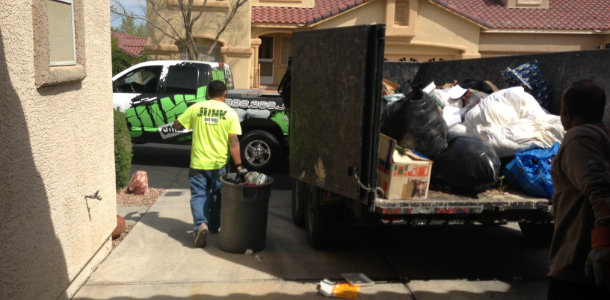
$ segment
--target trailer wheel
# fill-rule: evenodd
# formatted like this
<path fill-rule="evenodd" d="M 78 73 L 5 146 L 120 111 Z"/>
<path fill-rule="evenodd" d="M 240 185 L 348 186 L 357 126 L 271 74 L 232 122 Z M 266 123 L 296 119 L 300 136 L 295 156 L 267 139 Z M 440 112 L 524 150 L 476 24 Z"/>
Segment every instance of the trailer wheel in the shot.
<path fill-rule="evenodd" d="M 551 241 L 553 233 L 554 227 L 553 223 L 548 221 L 539 221 L 535 222 L 533 221 L 531 222 L 518 222 L 520 228 L 523 234 L 527 241 L 534 244 L 545 245 L 549 245 Z"/>
<path fill-rule="evenodd" d="M 313 248 L 320 249 L 327 247 L 330 243 L 331 239 L 336 231 L 337 220 L 339 217 L 339 207 L 335 205 L 322 205 L 323 197 L 326 197 L 326 192 L 322 189 L 312 186 L 307 187 L 306 216 L 306 230 L 308 241 Z"/>
<path fill-rule="evenodd" d="M 242 162 L 247 169 L 251 171 L 266 172 L 270 171 L 274 164 L 281 155 L 281 148 L 277 139 L 269 132 L 262 130 L 252 130 L 243 135 L 240 140 Z"/>
<path fill-rule="evenodd" d="M 297 180 L 293 180 L 292 187 L 292 216 L 294 224 L 300 227 L 303 227 L 305 223 L 305 204 L 308 191 L 308 185 L 301 181 Z"/>

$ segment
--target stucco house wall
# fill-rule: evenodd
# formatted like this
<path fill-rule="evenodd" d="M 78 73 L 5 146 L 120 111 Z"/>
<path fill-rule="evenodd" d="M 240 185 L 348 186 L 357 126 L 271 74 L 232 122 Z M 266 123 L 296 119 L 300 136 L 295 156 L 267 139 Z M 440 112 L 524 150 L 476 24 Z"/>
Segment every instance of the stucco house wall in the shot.
<path fill-rule="evenodd" d="M 220 37 L 218 45 L 221 55 L 221 61 L 229 64 L 232 70 L 236 88 L 248 88 L 250 84 L 250 59 L 252 55 L 250 18 L 251 12 L 251 2 L 249 1 L 239 8 L 234 18 Z M 147 2 L 147 17 L 164 31 L 157 29 L 152 26 L 148 26 L 148 39 L 145 49 L 150 59 L 179 59 L 179 48 L 175 40 L 162 33 L 172 31 L 170 25 L 153 12 L 152 7 Z M 201 46 L 210 46 L 214 39 L 230 7 L 230 0 L 207 1 L 204 14 L 195 24 L 193 31 L 194 37 Z M 180 35 L 184 37 L 184 27 L 179 6 L 177 0 L 154 0 L 155 7 L 161 13 L 163 17 L 169 20 L 173 28 L 178 31 Z M 199 12 L 202 6 L 203 0 L 196 0 L 193 12 L 193 17 Z"/>
<path fill-rule="evenodd" d="M 112 93 L 111 86 L 109 1 L 75 1 L 76 44 L 78 66 L 50 67 L 40 64 L 40 58 L 47 56 L 45 38 L 48 27 L 46 21 L 46 0 L 22 1 L 0 0 L 0 118 L 0 143 L 2 147 L 0 158 L 0 273 L 0 299 L 58 299 L 70 298 L 111 250 L 111 234 L 116 225 L 116 197 L 114 165 Z M 97 192 L 101 199 L 91 199 L 85 197 Z M 40 74 L 43 69 L 49 69 L 48 74 Z"/>
<path fill-rule="evenodd" d="M 583 33 L 579 34 L 575 33 L 531 33 L 527 34 L 523 33 L 497 32 L 483 32 L 480 39 L 479 50 L 483 57 L 488 57 L 510 55 L 574 51 L 589 50 L 596 49 L 597 46 L 605 44 L 603 35 L 595 35 Z"/>
<path fill-rule="evenodd" d="M 411 61 L 448 60 L 509 55 L 596 49 L 610 43 L 610 35 L 606 32 L 598 32 L 530 29 L 526 30 L 509 30 L 488 28 L 485 20 L 470 18 L 444 6 L 447 1 L 425 0 L 370 0 L 339 12 L 330 10 L 317 12 L 326 17 L 314 22 L 300 20 L 300 15 L 315 7 L 325 7 L 329 5 L 329 1 L 319 0 L 252 0 L 248 15 L 243 11 L 240 20 L 251 22 L 250 36 L 243 35 L 244 31 L 232 30 L 248 26 L 236 27 L 226 33 L 234 39 L 223 41 L 223 47 L 230 48 L 240 39 L 244 38 L 237 45 L 241 51 L 241 55 L 223 57 L 233 67 L 235 76 L 244 76 L 243 68 L 247 65 L 249 77 L 247 81 L 240 78 L 238 84 L 242 87 L 259 87 L 259 64 L 258 55 L 262 37 L 268 37 L 278 41 L 300 30 L 322 29 L 356 25 L 386 23 L 386 35 L 385 58 L 390 61 Z M 274 62 L 278 61 L 281 48 L 274 44 L 273 84 L 278 85 L 288 65 Z M 398 1 L 408 6 L 408 25 L 398 25 L 394 20 Z M 166 49 L 165 54 L 176 50 L 167 43 L 149 40 L 150 48 Z M 521 9 L 544 9 L 549 7 L 549 2 L 559 0 L 546 0 L 541 3 L 540 8 L 511 8 L 512 10 Z M 514 0 L 503 0 L 507 7 L 517 7 Z M 347 2 L 335 1 L 333 5 L 341 7 Z M 244 41 L 249 41 L 250 52 L 245 50 Z M 272 9 L 261 15 L 261 7 Z M 159 2 L 175 2 L 178 0 L 155 0 Z M 257 8 L 254 17 L 251 13 L 252 6 Z"/>

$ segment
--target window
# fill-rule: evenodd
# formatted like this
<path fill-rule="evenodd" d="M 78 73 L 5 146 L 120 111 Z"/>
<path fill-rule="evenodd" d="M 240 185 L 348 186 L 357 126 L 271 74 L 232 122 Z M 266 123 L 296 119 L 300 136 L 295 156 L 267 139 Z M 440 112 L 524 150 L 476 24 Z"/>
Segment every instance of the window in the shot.
<path fill-rule="evenodd" d="M 221 60 L 220 49 L 219 45 L 216 45 L 214 49 L 210 55 L 207 55 L 208 50 L 209 52 L 209 47 L 199 46 L 198 48 L 199 54 L 197 60 L 199 61 L 220 62 Z M 181 46 L 179 49 L 179 56 L 180 60 L 187 60 L 189 59 L 188 54 L 186 47 Z"/>
<path fill-rule="evenodd" d="M 170 66 L 165 81 L 165 92 L 175 94 L 196 94 L 199 84 L 198 85 L 199 77 L 199 72 L 198 68 L 194 64 L 183 64 Z"/>
<path fill-rule="evenodd" d="M 541 0 L 517 0 L 517 5 L 537 5 L 541 4 Z"/>
<path fill-rule="evenodd" d="M 408 1 L 403 1 L 405 0 L 399 1 L 396 1 L 395 7 L 395 11 L 394 22 L 396 25 L 403 26 L 408 26 L 409 24 L 409 5 Z"/>
<path fill-rule="evenodd" d="M 79 81 L 83 80 L 86 75 L 85 63 L 84 26 L 84 18 L 83 1 L 63 0 L 33 0 L 32 11 L 34 38 L 35 83 L 37 88 Z"/>
<path fill-rule="evenodd" d="M 148 67 L 140 68 L 129 73 L 116 80 L 113 87 L 113 92 L 120 93 L 152 93 L 156 92 L 162 69 L 162 66 L 154 66 Z"/>
<path fill-rule="evenodd" d="M 47 7 L 48 15 L 48 24 L 49 28 L 48 32 L 49 46 L 49 58 L 51 66 L 66 65 L 75 65 L 76 62 L 73 6 L 71 0 L 50 0 Z"/>

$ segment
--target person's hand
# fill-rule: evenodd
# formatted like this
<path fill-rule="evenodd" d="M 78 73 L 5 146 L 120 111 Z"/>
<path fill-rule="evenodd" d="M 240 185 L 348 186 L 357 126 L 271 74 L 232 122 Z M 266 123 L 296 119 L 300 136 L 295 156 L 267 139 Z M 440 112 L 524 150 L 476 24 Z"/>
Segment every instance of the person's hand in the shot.
<path fill-rule="evenodd" d="M 596 227 L 592 230 L 591 237 L 592 250 L 590 252 L 587 258 L 585 269 L 586 274 L 593 277 L 597 286 L 610 294 L 610 225 L 608 226 L 602 226 Z"/>
<path fill-rule="evenodd" d="M 240 176 L 244 177 L 243 176 L 249 171 L 245 168 L 240 164 L 239 163 L 236 167 L 237 172 Z"/>

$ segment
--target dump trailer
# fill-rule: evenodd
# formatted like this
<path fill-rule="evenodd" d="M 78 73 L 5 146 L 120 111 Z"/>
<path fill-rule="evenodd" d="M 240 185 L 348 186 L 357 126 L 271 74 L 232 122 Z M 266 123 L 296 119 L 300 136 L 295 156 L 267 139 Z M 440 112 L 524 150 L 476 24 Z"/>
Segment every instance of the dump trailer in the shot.
<path fill-rule="evenodd" d="M 296 32 L 293 37 L 289 149 L 289 176 L 293 178 L 292 201 L 292 215 L 295 223 L 305 228 L 310 245 L 317 248 L 326 246 L 334 234 L 346 225 L 377 223 L 381 224 L 446 225 L 470 223 L 485 224 L 512 221 L 518 221 L 525 236 L 538 238 L 542 235 L 548 238 L 552 232 L 552 207 L 548 199 L 533 197 L 516 191 L 489 190 L 473 195 L 461 195 L 430 189 L 426 199 L 386 199 L 378 190 L 377 175 L 380 134 L 381 91 L 383 77 L 406 86 L 419 80 L 424 85 L 433 80 L 446 80 L 461 79 L 451 75 L 450 70 L 456 62 L 416 63 L 384 63 L 385 25 L 379 24 Z M 460 74 L 452 74 L 464 78 L 495 79 L 502 69 L 490 69 L 485 74 L 486 62 L 474 59 L 460 61 Z M 512 57 L 507 62 L 526 61 L 539 56 L 529 56 L 524 58 Z M 593 56 L 607 64 L 607 51 Z M 607 68 L 600 67 L 596 76 L 607 77 Z M 471 66 L 478 73 L 466 74 Z M 450 63 L 445 68 L 437 64 Z M 570 82 L 569 78 L 562 78 L 563 82 Z M 433 73 L 439 71 L 439 78 Z"/>

